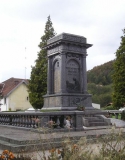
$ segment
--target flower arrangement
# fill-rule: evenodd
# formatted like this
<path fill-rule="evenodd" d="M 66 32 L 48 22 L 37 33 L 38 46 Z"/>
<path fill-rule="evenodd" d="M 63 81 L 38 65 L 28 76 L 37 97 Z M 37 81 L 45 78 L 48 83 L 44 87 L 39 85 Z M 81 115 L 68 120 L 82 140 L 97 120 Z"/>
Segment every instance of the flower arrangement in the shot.
<path fill-rule="evenodd" d="M 53 128 L 55 128 L 53 127 L 57 124 L 51 119 L 48 123 L 48 127 Z"/>
<path fill-rule="evenodd" d="M 85 109 L 85 107 L 80 105 L 77 107 L 77 110 L 84 111 Z"/>
<path fill-rule="evenodd" d="M 15 157 L 13 153 L 7 150 L 4 150 L 0 156 L 0 160 L 11 160 L 15 159 Z"/>
<path fill-rule="evenodd" d="M 17 154 L 15 157 L 13 152 L 12 154 L 12 152 L 8 150 L 4 150 L 0 155 L 0 160 L 32 160 L 33 158 L 33 156 L 29 155 Z M 35 158 L 34 160 L 36 160 Z"/>

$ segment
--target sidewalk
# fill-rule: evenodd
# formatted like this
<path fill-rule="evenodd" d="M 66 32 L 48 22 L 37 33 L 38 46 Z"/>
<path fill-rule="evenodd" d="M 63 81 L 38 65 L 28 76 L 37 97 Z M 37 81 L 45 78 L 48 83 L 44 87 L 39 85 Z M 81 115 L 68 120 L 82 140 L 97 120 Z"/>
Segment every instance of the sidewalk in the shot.
<path fill-rule="evenodd" d="M 8 143 L 16 143 L 13 145 L 20 143 L 20 144 L 24 144 L 29 141 L 36 141 L 36 142 L 42 139 L 44 143 L 45 141 L 47 144 L 47 141 L 52 140 L 50 141 L 51 143 L 56 142 L 54 143 L 59 142 L 62 137 L 74 137 L 75 139 L 79 139 L 81 137 L 93 138 L 99 136 L 97 135 L 102 135 L 110 133 L 111 128 L 103 129 L 102 129 L 98 127 L 89 128 L 89 126 L 86 130 L 82 131 L 76 131 L 62 132 L 58 132 L 46 133 L 44 134 L 40 132 L 39 131 L 35 132 L 30 129 L 17 129 L 16 127 L 12 127 L 0 126 L 0 137 L 1 141 L 4 140 L 8 141 Z M 123 128 L 123 132 L 125 132 L 125 122 L 121 120 L 115 119 L 111 119 L 112 124 L 115 126 L 117 131 L 119 131 L 119 128 Z M 0 150 L 0 154 L 2 151 L 4 150 Z"/>

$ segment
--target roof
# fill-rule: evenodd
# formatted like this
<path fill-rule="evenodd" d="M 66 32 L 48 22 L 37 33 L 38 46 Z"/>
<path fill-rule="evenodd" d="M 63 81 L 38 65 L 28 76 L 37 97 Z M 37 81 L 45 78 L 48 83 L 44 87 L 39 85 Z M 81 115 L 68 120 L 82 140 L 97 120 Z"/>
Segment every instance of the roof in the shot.
<path fill-rule="evenodd" d="M 0 84 L 0 94 L 1 92 L 3 97 L 8 95 L 10 93 L 15 89 L 16 89 L 16 87 L 23 83 L 25 83 L 27 86 L 28 82 L 28 79 L 13 78 L 13 77 L 1 83 Z"/>
<path fill-rule="evenodd" d="M 0 94 L 2 92 L 4 85 L 3 83 L 0 83 Z"/>

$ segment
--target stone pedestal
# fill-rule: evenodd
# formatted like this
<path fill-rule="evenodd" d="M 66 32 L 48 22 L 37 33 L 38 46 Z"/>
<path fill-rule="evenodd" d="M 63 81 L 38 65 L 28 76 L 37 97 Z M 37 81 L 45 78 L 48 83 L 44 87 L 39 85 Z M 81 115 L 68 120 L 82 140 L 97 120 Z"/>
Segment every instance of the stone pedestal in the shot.
<path fill-rule="evenodd" d="M 69 110 L 73 110 L 77 109 L 78 106 L 84 106 L 88 108 L 88 109 L 93 108 L 92 106 L 91 95 L 87 94 L 53 94 L 49 95 L 45 95 L 44 98 L 44 108 L 54 109 Z"/>

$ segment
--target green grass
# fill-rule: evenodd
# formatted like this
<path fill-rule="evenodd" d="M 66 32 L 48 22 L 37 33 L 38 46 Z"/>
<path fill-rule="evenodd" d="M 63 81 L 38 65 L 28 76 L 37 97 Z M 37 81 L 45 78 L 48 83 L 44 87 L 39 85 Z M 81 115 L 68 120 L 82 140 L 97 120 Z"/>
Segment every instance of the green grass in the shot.
<path fill-rule="evenodd" d="M 122 120 L 121 119 L 121 114 L 119 114 L 118 117 L 118 119 Z M 116 118 L 113 114 L 112 118 Z"/>
<path fill-rule="evenodd" d="M 62 110 L 52 110 L 46 109 L 48 110 L 41 110 L 41 112 L 57 112 Z"/>

